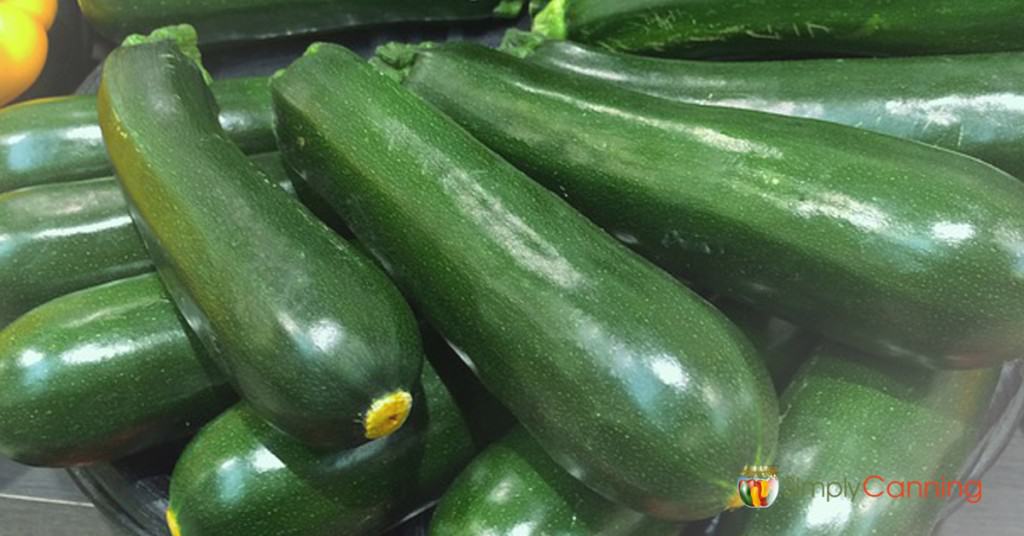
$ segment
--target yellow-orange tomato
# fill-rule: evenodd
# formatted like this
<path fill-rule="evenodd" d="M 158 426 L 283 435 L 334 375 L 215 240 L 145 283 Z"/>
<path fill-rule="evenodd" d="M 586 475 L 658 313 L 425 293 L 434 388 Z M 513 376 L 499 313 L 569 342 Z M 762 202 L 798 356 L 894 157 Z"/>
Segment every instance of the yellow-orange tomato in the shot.
<path fill-rule="evenodd" d="M 30 87 L 38 77 L 44 66 L 48 49 L 47 30 L 53 22 L 56 12 L 56 0 L 0 0 L 0 106 L 12 100 Z"/>

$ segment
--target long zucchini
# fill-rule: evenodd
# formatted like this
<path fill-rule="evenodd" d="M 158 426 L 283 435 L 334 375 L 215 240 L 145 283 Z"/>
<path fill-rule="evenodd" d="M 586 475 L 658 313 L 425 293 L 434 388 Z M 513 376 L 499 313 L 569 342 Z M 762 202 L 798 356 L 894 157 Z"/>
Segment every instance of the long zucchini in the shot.
<path fill-rule="evenodd" d="M 680 536 L 681 525 L 656 520 L 605 499 L 587 488 L 554 463 L 524 429 L 517 427 L 505 437 L 488 447 L 464 470 L 446 492 L 433 515 L 430 527 L 430 536 L 488 535 L 493 536 Z"/>
<path fill-rule="evenodd" d="M 107 58 L 97 103 L 104 138 L 137 226 L 172 297 L 204 344 L 228 371 L 243 398 L 274 425 L 313 445 L 352 446 L 389 434 L 402 425 L 413 402 L 411 393 L 422 365 L 422 349 L 415 320 L 405 300 L 378 267 L 317 220 L 296 201 L 267 180 L 226 135 L 217 121 L 215 104 L 198 63 L 183 52 L 196 56 L 194 29 L 182 25 L 118 48 Z"/>
<path fill-rule="evenodd" d="M 783 396 L 780 441 L 776 465 L 781 483 L 777 500 L 769 508 L 724 514 L 720 534 L 776 536 L 886 534 L 929 536 L 946 498 L 980 501 L 982 483 L 956 479 L 971 448 L 975 446 L 1000 368 L 967 371 L 923 371 L 867 358 L 844 348 L 828 345 L 811 356 Z"/>
<path fill-rule="evenodd" d="M 98 123 L 95 96 L 72 96 L 26 102 L 0 110 L 0 193 L 19 188 L 47 183 L 96 178 L 111 175 L 113 170 L 106 151 Z M 212 88 L 219 106 L 220 121 L 232 140 L 249 154 L 277 150 L 272 130 L 272 119 L 266 78 L 242 78 L 214 82 Z"/>
<path fill-rule="evenodd" d="M 451 355 L 430 354 L 438 372 L 428 363 L 423 367 L 423 395 L 407 425 L 389 437 L 349 450 L 315 451 L 264 423 L 245 403 L 236 406 L 205 427 L 190 444 L 173 470 L 167 519 L 173 536 L 271 535 L 276 536 L 358 536 L 379 534 L 437 497 L 481 448 L 511 421 L 505 410 L 476 386 L 471 374 Z"/>
<path fill-rule="evenodd" d="M 678 101 L 748 109 L 835 122 L 943 147 L 980 158 L 1020 178 L 1024 178 L 1024 113 L 1024 53 L 985 54 L 875 59 L 827 59 L 771 62 L 717 62 L 659 59 L 612 53 L 568 42 L 518 38 L 510 33 L 510 50 L 534 63 L 614 83 L 628 89 Z"/>
<path fill-rule="evenodd" d="M 552 0 L 534 19 L 534 29 L 545 34 L 624 51 L 688 57 L 805 57 L 811 55 L 916 55 L 951 53 L 992 52 L 1024 49 L 1024 37 L 1019 30 L 1021 5 L 1015 0 L 987 0 L 983 2 L 964 2 L 960 0 L 932 0 L 925 5 L 918 0 L 776 0 L 768 2 L 753 0 Z"/>
<path fill-rule="evenodd" d="M 479 377 L 561 465 L 590 486 L 633 507 L 669 519 L 703 518 L 722 510 L 730 496 L 737 471 L 771 453 L 775 443 L 776 400 L 763 365 L 741 333 L 715 309 L 660 270 L 628 251 L 566 204 L 494 154 L 456 124 L 342 47 L 319 43 L 271 82 L 277 130 L 285 160 L 336 210 L 421 307 L 424 315 L 472 362 Z"/>
<path fill-rule="evenodd" d="M 0 454 L 22 463 L 49 466 L 65 466 L 108 461 L 187 434 L 228 407 L 235 400 L 226 379 L 193 341 L 156 275 L 146 274 L 69 294 L 42 305 L 0 332 Z"/>
<path fill-rule="evenodd" d="M 114 177 L 41 185 L 0 194 L 0 288 L 5 289 L 0 305 L 0 328 L 34 307 L 64 294 L 153 269 L 151 261 L 133 223 L 121 190 Z M 277 152 L 250 157 L 269 179 L 290 192 L 292 184 Z"/>
<path fill-rule="evenodd" d="M 288 35 L 318 33 L 346 28 L 402 22 L 428 22 L 481 19 L 493 17 L 513 17 L 520 14 L 523 0 L 445 0 L 430 2 L 415 0 L 177 0 L 170 2 L 163 0 L 78 0 L 84 15 L 100 33 L 118 42 L 128 34 L 147 32 L 169 24 L 189 23 L 197 29 L 203 44 L 221 44 L 236 41 L 252 41 Z"/>
<path fill-rule="evenodd" d="M 442 110 L 495 150 L 649 259 L 701 286 L 729 296 L 873 354 L 897 357 L 937 367 L 986 367 L 1024 354 L 1024 184 L 995 168 L 953 152 L 835 124 L 741 110 L 672 102 L 534 65 L 481 46 L 455 43 L 413 52 L 401 47 L 382 50 L 382 58 L 404 68 L 405 86 Z"/>

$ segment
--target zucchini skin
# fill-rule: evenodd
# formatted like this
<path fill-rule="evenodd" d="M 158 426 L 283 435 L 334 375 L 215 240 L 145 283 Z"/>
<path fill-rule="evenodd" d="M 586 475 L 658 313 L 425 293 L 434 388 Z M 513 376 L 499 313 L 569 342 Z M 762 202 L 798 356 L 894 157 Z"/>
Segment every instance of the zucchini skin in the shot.
<path fill-rule="evenodd" d="M 459 472 L 492 437 L 493 430 L 507 430 L 511 420 L 505 411 L 482 391 L 466 382 L 476 382 L 468 371 L 439 375 L 429 362 L 423 367 L 422 396 L 407 424 L 389 437 L 349 450 L 316 451 L 271 427 L 243 403 L 232 408 L 205 427 L 191 442 L 177 464 L 171 478 L 169 518 L 179 527 L 174 536 L 219 536 L 241 534 L 285 536 L 349 536 L 378 534 L 438 497 Z M 454 356 L 445 356 L 448 361 L 464 369 Z"/>
<path fill-rule="evenodd" d="M 592 488 L 635 508 L 669 520 L 704 518 L 722 510 L 732 492 L 734 474 L 774 450 L 777 403 L 762 363 L 745 337 L 714 308 L 663 272 L 627 250 L 563 202 L 504 161 L 447 118 L 342 47 L 320 43 L 271 82 L 278 134 L 285 160 L 329 203 L 410 295 L 427 319 L 472 362 L 482 383 L 502 401 L 555 459 Z"/>
<path fill-rule="evenodd" d="M 522 0 L 445 0 L 429 3 L 416 0 L 177 0 L 170 2 L 159 0 L 77 0 L 84 15 L 101 34 L 117 42 L 131 33 L 146 33 L 165 25 L 187 23 L 196 27 L 202 44 L 221 44 L 237 41 L 251 41 L 298 34 L 318 33 L 346 28 L 402 22 L 430 22 L 483 19 L 494 16 L 515 17 L 521 10 Z"/>
<path fill-rule="evenodd" d="M 456 120 L 474 135 L 656 264 L 701 286 L 870 353 L 904 359 L 933 367 L 978 369 L 1024 355 L 1024 239 L 1024 184 L 991 166 L 953 152 L 835 124 L 741 110 L 673 102 L 526 63 L 505 54 L 470 44 L 449 44 L 418 52 L 406 72 L 404 85 Z"/>
<path fill-rule="evenodd" d="M 522 427 L 516 427 L 507 436 L 491 445 L 475 458 L 446 491 L 433 515 L 429 532 L 431 536 L 489 535 L 494 536 L 631 536 L 678 536 L 682 529 L 680 525 L 657 520 L 611 502 L 590 490 L 559 467 L 528 434 Z"/>
<path fill-rule="evenodd" d="M 42 184 L 95 178 L 112 175 L 113 170 L 104 145 L 98 122 L 95 97 L 82 95 L 30 101 L 0 110 L 0 192 Z M 246 153 L 257 153 L 276 150 L 267 82 L 265 78 L 241 78 L 214 82 L 212 87 L 220 108 L 220 122 L 231 137 Z"/>
<path fill-rule="evenodd" d="M 616 54 L 568 42 L 548 41 L 527 52 L 526 61 L 617 84 L 628 89 L 676 101 L 747 109 L 834 122 L 939 146 L 979 158 L 1017 177 L 1024 178 L 1024 131 L 1018 127 L 1024 122 L 1024 53 L 1009 53 L 874 59 L 826 59 L 768 62 L 716 62 L 660 59 Z"/>
<path fill-rule="evenodd" d="M 121 189 L 115 180 L 109 178 L 38 186 L 0 194 L 0 288 L 4 289 L 0 307 L 0 327 L 5 326 L 34 307 L 65 294 L 110 281 L 143 273 L 152 269 L 152 265 L 125 205 Z"/>
<path fill-rule="evenodd" d="M 976 445 L 1000 368 L 965 371 L 923 371 L 869 358 L 843 347 L 828 345 L 818 350 L 801 369 L 781 399 L 782 415 L 777 465 L 781 483 L 779 499 L 769 508 L 723 514 L 720 535 L 862 535 L 873 534 L 930 535 L 944 502 L 940 499 L 915 497 L 898 499 L 866 497 L 862 486 L 856 496 L 816 500 L 796 482 L 830 482 L 847 478 L 856 485 L 875 474 L 889 481 L 938 481 L 957 478 L 970 450 Z M 869 490 L 876 494 L 880 484 L 872 479 Z"/>
<path fill-rule="evenodd" d="M 996 0 L 968 3 L 957 0 L 932 0 L 926 7 L 914 0 L 864 0 L 858 1 L 782 0 L 767 2 L 752 0 L 553 0 L 535 19 L 534 29 L 546 34 L 616 50 L 671 56 L 704 58 L 803 57 L 815 55 L 850 56 L 896 56 L 1024 50 L 1024 36 L 1019 32 L 1020 4 L 1013 0 Z"/>
<path fill-rule="evenodd" d="M 0 288 L 7 289 L 0 307 L 0 329 L 34 307 L 67 293 L 152 270 L 152 263 L 133 223 L 120 187 L 114 177 L 34 186 L 0 194 Z M 288 191 L 292 186 L 278 152 L 250 157 L 269 178 Z"/>
<path fill-rule="evenodd" d="M 145 274 L 69 294 L 40 306 L 0 332 L 0 453 L 24 464 L 47 466 L 70 466 L 111 460 L 188 434 L 232 404 L 236 400 L 224 377 L 193 341 L 155 274 Z"/>
<path fill-rule="evenodd" d="M 174 42 L 165 40 L 121 47 L 108 56 L 98 98 L 100 124 L 130 210 L 165 285 L 195 333 L 232 379 L 243 398 L 274 425 L 310 444 L 321 446 L 355 446 L 370 439 L 373 410 L 381 400 L 401 395 L 407 408 L 422 365 L 422 349 L 416 322 L 406 301 L 379 268 L 308 213 L 301 205 L 270 182 L 226 136 L 217 121 L 215 105 L 198 65 L 184 55 Z M 400 427 L 406 411 L 395 422 Z M 187 26 L 170 31 L 188 32 Z"/>

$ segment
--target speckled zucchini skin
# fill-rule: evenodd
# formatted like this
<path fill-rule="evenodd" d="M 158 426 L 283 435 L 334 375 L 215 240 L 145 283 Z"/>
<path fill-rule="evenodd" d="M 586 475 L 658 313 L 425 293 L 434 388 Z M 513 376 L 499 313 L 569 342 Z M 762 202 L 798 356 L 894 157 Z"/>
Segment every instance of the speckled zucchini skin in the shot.
<path fill-rule="evenodd" d="M 427 22 L 484 19 L 495 16 L 512 17 L 521 12 L 522 0 L 447 0 L 428 2 L 417 0 L 173 0 L 77 0 L 84 15 L 103 35 L 117 42 L 130 33 L 147 33 L 164 25 L 186 23 L 195 26 L 203 44 L 222 44 L 237 41 L 250 41 L 299 34 L 320 33 L 344 28 L 379 25 L 400 22 Z"/>
<path fill-rule="evenodd" d="M 1024 184 L 993 167 L 950 151 L 835 124 L 734 109 L 672 102 L 530 64 L 481 46 L 461 43 L 419 51 L 404 80 L 406 86 L 449 115 L 476 136 L 644 256 L 693 283 L 810 328 L 869 353 L 906 359 L 933 367 L 987 367 L 1024 354 Z"/>
<path fill-rule="evenodd" d="M 189 336 L 182 321 L 155 274 L 146 274 L 69 294 L 40 306 L 0 332 L 0 454 L 22 463 L 49 466 L 65 466 L 108 461 L 190 433 L 236 400 L 224 377 Z"/>
<path fill-rule="evenodd" d="M 63 184 L 47 184 L 0 194 L 0 286 L 3 290 L 0 300 L 0 328 L 8 324 L 37 305 L 70 292 L 152 270 L 152 265 L 129 215 L 119 185 L 111 177 Z"/>
<path fill-rule="evenodd" d="M 777 402 L 763 365 L 745 337 L 715 309 L 672 278 L 623 247 L 564 202 L 509 165 L 450 120 L 345 49 L 319 43 L 272 82 L 277 132 L 286 161 L 336 210 L 421 307 L 424 315 L 473 363 L 482 383 L 504 403 L 559 463 L 598 491 L 647 512 L 671 519 L 708 517 L 721 510 L 731 495 L 736 472 L 773 451 Z"/>
<path fill-rule="evenodd" d="M 524 429 L 517 427 L 504 438 L 490 446 L 467 467 L 446 492 L 433 515 L 430 528 L 430 536 L 488 535 L 493 536 L 680 536 L 681 525 L 656 520 L 605 499 L 569 475 L 549 457 Z"/>
<path fill-rule="evenodd" d="M 410 393 L 419 376 L 423 353 L 414 317 L 404 299 L 382 271 L 259 173 L 258 168 L 230 141 L 217 121 L 215 103 L 198 66 L 170 40 L 155 40 L 117 49 L 106 60 L 97 105 L 106 144 L 137 225 L 166 287 L 194 331 L 232 378 L 242 397 L 274 425 L 308 443 L 325 446 L 354 446 L 369 440 L 364 418 L 377 401 L 394 393 Z M 195 34 L 186 26 L 167 31 L 186 41 Z"/>
<path fill-rule="evenodd" d="M 769 62 L 716 62 L 660 59 L 618 54 L 564 41 L 547 41 L 528 52 L 527 61 L 614 83 L 632 90 L 679 101 L 749 109 L 834 122 L 928 143 L 980 158 L 1020 178 L 1024 178 L 1024 93 L 1024 53 L 984 54 L 875 59 L 829 59 Z"/>
<path fill-rule="evenodd" d="M 97 118 L 95 96 L 72 96 L 26 102 L 0 110 L 0 192 L 41 184 L 96 178 L 111 175 L 112 169 L 103 141 Z M 215 82 L 212 87 L 219 106 L 220 121 L 231 139 L 247 153 L 258 153 L 277 149 L 272 130 L 272 119 L 266 78 L 242 78 Z"/>
<path fill-rule="evenodd" d="M 818 482 L 850 481 L 855 488 L 872 475 L 882 476 L 886 481 L 870 480 L 868 490 L 875 494 L 891 481 L 928 481 L 957 480 L 968 453 L 975 444 L 999 374 L 999 368 L 970 371 L 923 371 L 874 360 L 835 345 L 819 349 L 803 366 L 781 399 L 782 415 L 777 465 L 781 485 L 777 501 L 765 510 L 744 510 L 724 515 L 720 535 L 772 536 L 901 534 L 926 536 L 931 534 L 938 513 L 945 504 L 942 498 L 913 496 L 898 499 L 866 496 L 861 486 L 857 494 L 824 500 L 819 489 L 816 499 L 806 487 Z"/>
<path fill-rule="evenodd" d="M 119 185 L 113 177 L 40 185 L 0 194 L 0 287 L 6 290 L 0 304 L 0 328 L 32 308 L 58 296 L 102 283 L 152 270 L 150 258 L 135 228 Z M 291 190 L 291 183 L 278 152 L 250 157 L 266 176 L 286 190 Z"/>
<path fill-rule="evenodd" d="M 753 0 L 551 0 L 543 13 L 536 15 L 534 28 L 551 35 L 617 50 L 672 56 L 701 57 L 802 57 L 812 55 L 852 56 L 919 55 L 950 53 L 993 52 L 1024 49 L 1024 37 L 1019 30 L 1020 4 L 1014 0 L 991 0 L 983 2 L 965 2 L 958 0 L 933 0 L 925 4 L 915 0 L 776 0 L 769 2 Z"/>
<path fill-rule="evenodd" d="M 314 451 L 270 426 L 244 404 L 236 406 L 205 427 L 190 444 L 176 465 L 172 478 L 169 517 L 178 528 L 177 536 L 273 535 L 278 536 L 349 536 L 378 534 L 439 496 L 470 459 L 493 437 L 494 430 L 507 430 L 510 419 L 503 408 L 476 386 L 471 374 L 452 355 L 443 355 L 449 365 L 438 363 L 441 377 L 430 364 L 424 365 L 420 401 L 406 425 L 390 436 L 352 450 Z"/>

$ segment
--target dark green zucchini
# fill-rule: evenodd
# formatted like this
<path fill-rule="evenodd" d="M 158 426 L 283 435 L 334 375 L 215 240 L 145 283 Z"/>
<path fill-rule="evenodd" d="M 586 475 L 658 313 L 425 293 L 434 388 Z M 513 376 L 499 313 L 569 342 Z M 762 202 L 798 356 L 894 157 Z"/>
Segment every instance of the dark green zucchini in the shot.
<path fill-rule="evenodd" d="M 235 398 L 222 375 L 191 339 L 155 273 L 101 285 L 64 296 L 40 306 L 0 332 L 0 454 L 29 465 L 66 466 L 111 460 L 189 433 L 230 405 Z"/>
<path fill-rule="evenodd" d="M 0 110 L 0 193 L 27 186 L 94 178 L 112 175 L 112 168 L 104 146 L 96 112 L 96 102 L 94 96 L 72 96 L 26 102 Z M 215 82 L 212 87 L 220 108 L 220 122 L 233 140 L 248 154 L 276 150 L 266 78 L 242 78 Z"/>
<path fill-rule="evenodd" d="M 0 290 L 0 327 L 5 326 L 34 307 L 70 292 L 151 270 L 152 266 L 126 207 L 120 187 L 111 177 L 63 184 L 48 184 L 0 194 Z"/>
<path fill-rule="evenodd" d="M 271 82 L 277 130 L 285 160 L 344 218 L 360 241 L 372 251 L 411 295 L 429 321 L 471 361 L 485 386 L 501 400 L 561 465 L 595 489 L 630 506 L 668 519 L 698 519 L 721 511 L 731 494 L 737 472 L 772 452 L 775 440 L 776 400 L 763 365 L 745 337 L 714 308 L 666 274 L 630 252 L 575 211 L 479 143 L 465 130 L 342 47 L 319 43 Z"/>
<path fill-rule="evenodd" d="M 117 42 L 129 34 L 148 32 L 165 25 L 187 23 L 197 28 L 202 44 L 219 44 L 237 41 L 251 41 L 298 34 L 320 33 L 339 29 L 402 22 L 423 23 L 445 21 L 482 19 L 493 17 L 516 17 L 521 11 L 523 0 L 444 0 L 432 2 L 417 0 L 177 0 L 170 2 L 163 0 L 78 0 L 84 15 L 101 34 Z"/>
<path fill-rule="evenodd" d="M 6 289 L 0 304 L 0 328 L 35 306 L 67 293 L 150 270 L 153 266 L 135 228 L 119 185 L 113 177 L 99 179 L 40 185 L 0 194 L 0 288 Z M 278 152 L 250 157 L 270 179 L 289 190 L 291 184 Z"/>
<path fill-rule="evenodd" d="M 681 525 L 656 520 L 605 499 L 587 488 L 554 463 L 524 429 L 517 427 L 504 438 L 490 446 L 467 467 L 445 493 L 433 515 L 430 528 L 430 536 L 456 536 L 477 535 L 500 536 L 680 536 Z"/>
<path fill-rule="evenodd" d="M 724 515 L 720 534 L 778 536 L 899 534 L 929 536 L 947 497 L 947 482 L 956 481 L 968 454 L 977 442 L 1000 368 L 965 371 L 923 371 L 865 357 L 843 348 L 829 345 L 817 351 L 801 369 L 783 397 L 780 440 L 776 464 L 781 483 L 777 500 L 768 509 L 740 511 Z M 981 484 L 975 481 L 966 487 L 949 483 L 954 496 L 961 492 L 975 503 L 980 498 Z M 927 490 L 928 497 L 919 496 L 924 486 L 897 484 L 891 482 L 939 482 L 943 493 L 937 497 L 934 484 Z M 891 485 L 894 496 L 909 489 L 910 496 L 889 497 L 886 488 Z"/>
<path fill-rule="evenodd" d="M 699 285 L 871 353 L 902 358 L 936 367 L 987 367 L 1024 354 L 1024 183 L 975 159 L 934 147 L 835 124 L 743 110 L 679 103 L 628 91 L 614 85 L 534 65 L 481 46 L 455 43 L 417 52 L 410 68 L 409 50 L 400 46 L 381 50 L 382 58 L 405 69 L 405 85 L 450 116 L 480 139 L 626 243 L 665 269 Z"/>
<path fill-rule="evenodd" d="M 265 423 L 245 403 L 236 406 L 205 427 L 189 445 L 173 472 L 167 518 L 173 536 L 271 535 L 276 536 L 346 536 L 378 534 L 436 498 L 480 448 L 509 426 L 508 413 L 482 390 L 454 355 L 430 354 L 441 375 L 429 363 L 423 367 L 422 394 L 407 425 L 389 437 L 349 450 L 324 452 L 312 450 Z"/>
<path fill-rule="evenodd" d="M 1024 53 L 869 59 L 831 59 L 767 62 L 717 62 L 659 59 L 612 53 L 568 42 L 527 40 L 519 46 L 512 46 L 513 52 L 525 56 L 531 62 L 618 84 L 627 89 L 679 101 L 747 109 L 830 121 L 932 144 L 980 158 L 1020 178 L 1024 178 L 1024 88 Z"/>
<path fill-rule="evenodd" d="M 843 55 L 896 56 L 1024 50 L 1024 34 L 1020 33 L 1021 5 L 1015 0 L 987 0 L 983 2 L 965 2 L 961 0 L 932 0 L 925 5 L 918 0 L 777 0 L 767 2 L 761 0 L 553 0 L 534 18 L 534 30 L 553 37 L 564 38 L 617 50 L 669 56 L 727 58 L 833 56 Z"/>
<path fill-rule="evenodd" d="M 402 425 L 413 403 L 410 390 L 419 378 L 423 353 L 414 316 L 400 293 L 378 267 L 307 212 L 297 201 L 279 189 L 230 141 L 217 121 L 216 106 L 197 61 L 194 30 L 182 25 L 121 47 L 107 57 L 98 99 L 99 118 L 106 143 L 135 222 L 169 292 L 200 339 L 230 374 L 241 395 L 268 421 L 312 445 L 352 446 L 389 434 Z"/>

